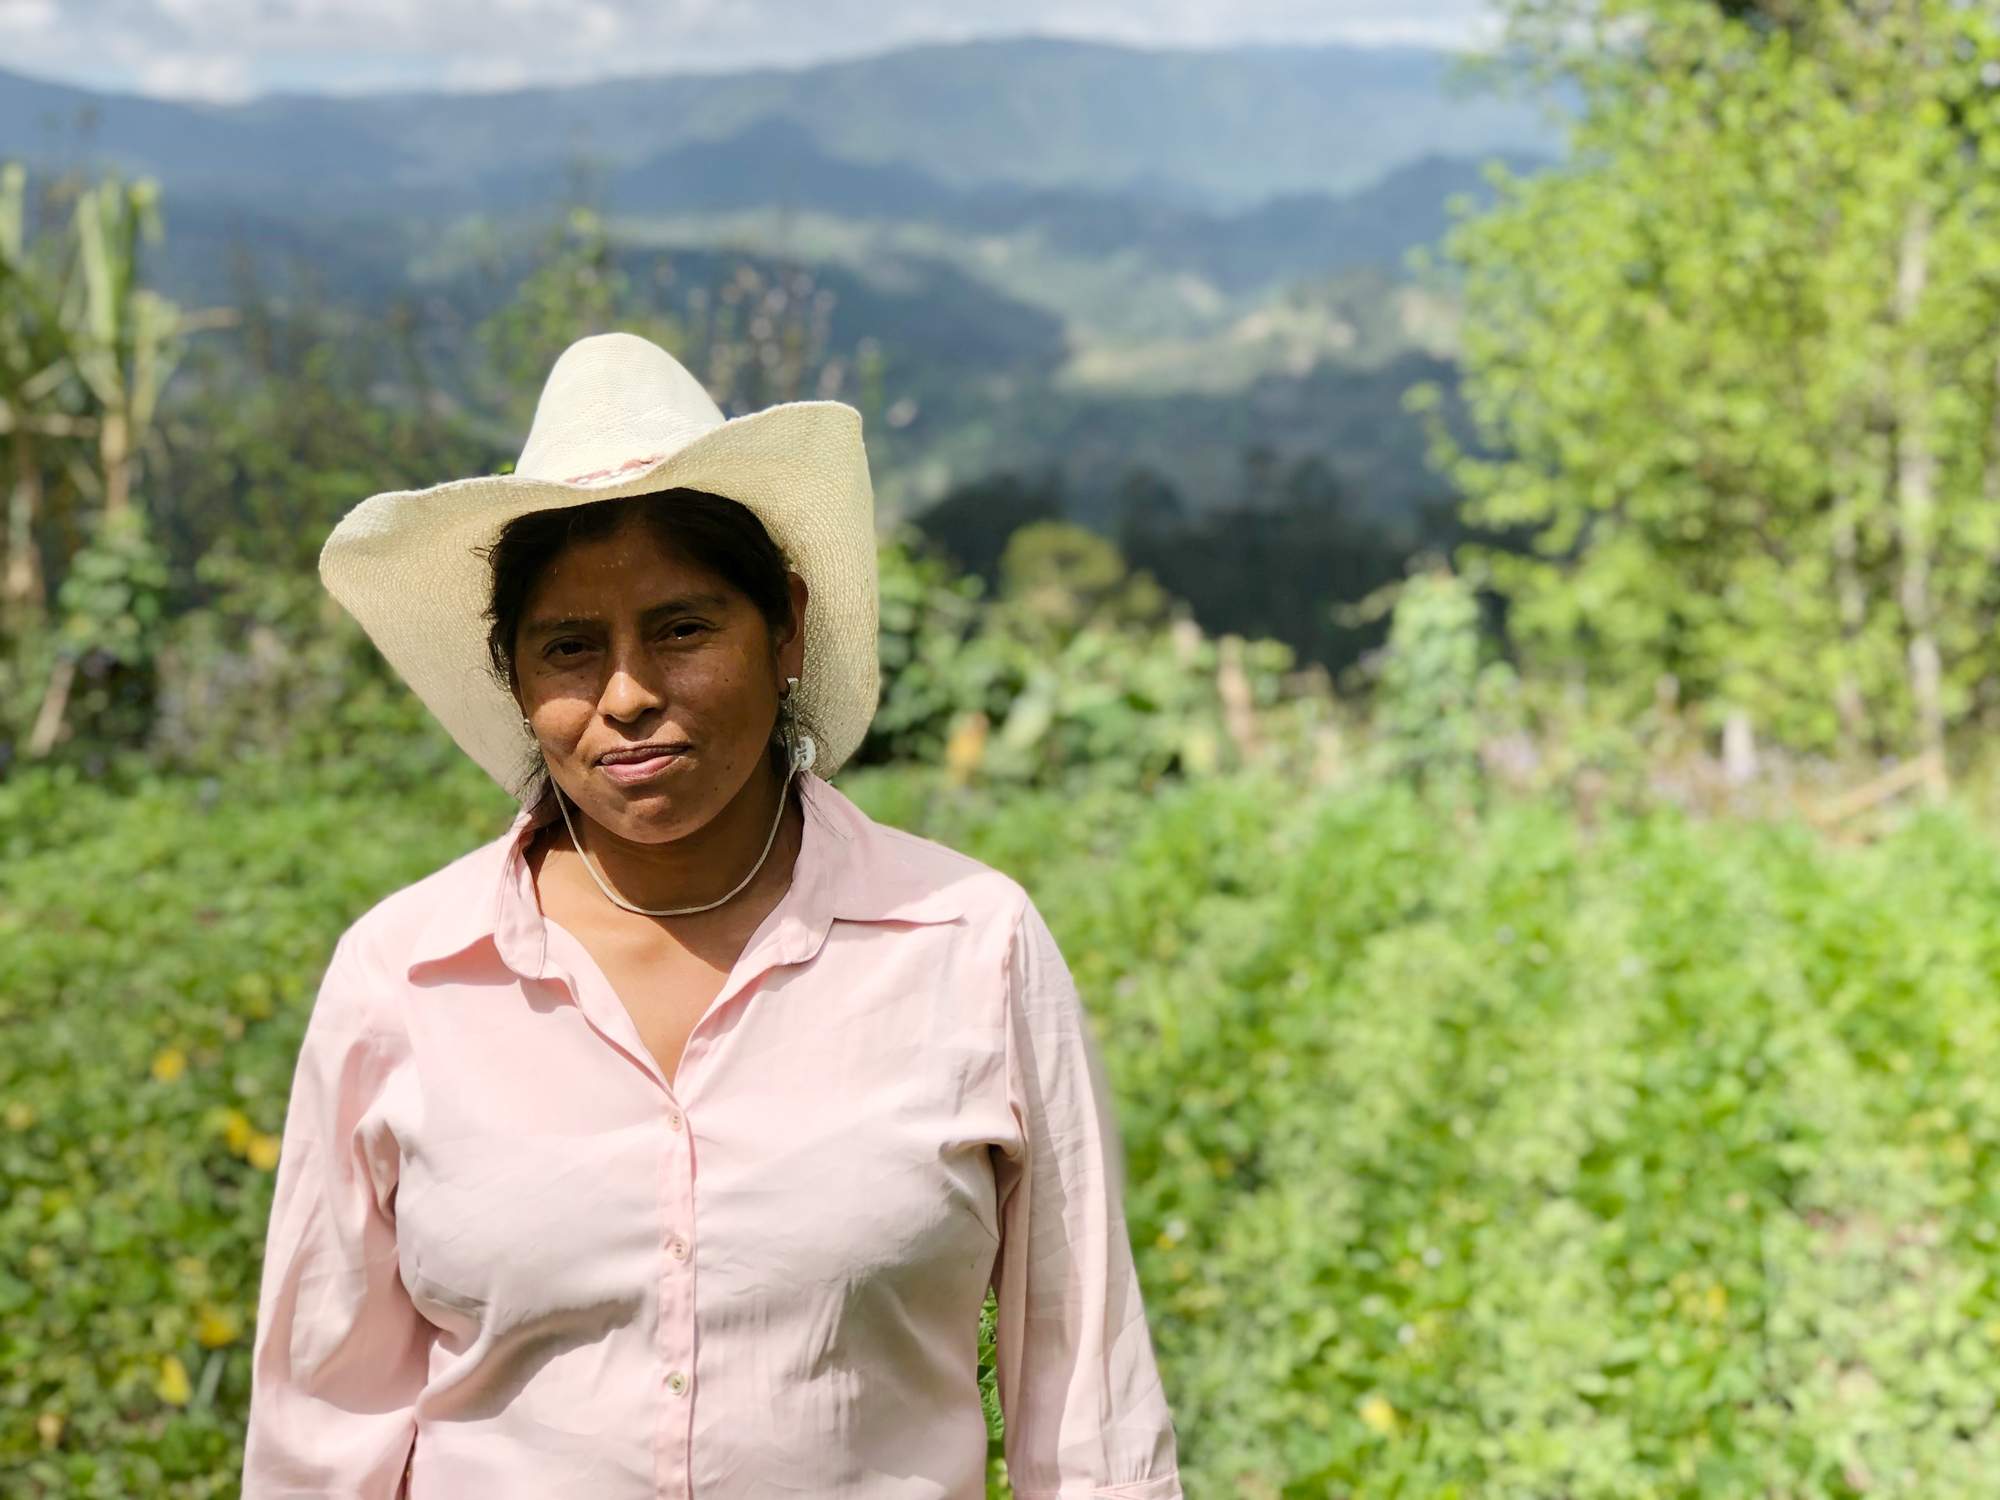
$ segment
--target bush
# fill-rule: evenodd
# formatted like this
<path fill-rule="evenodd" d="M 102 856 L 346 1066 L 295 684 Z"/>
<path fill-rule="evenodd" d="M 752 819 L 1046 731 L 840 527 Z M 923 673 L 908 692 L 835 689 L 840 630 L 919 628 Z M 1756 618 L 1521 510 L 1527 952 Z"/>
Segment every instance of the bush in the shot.
<path fill-rule="evenodd" d="M 1146 786 L 1172 775 L 1206 775 L 1255 755 L 1307 764 L 1335 710 L 1322 676 L 1291 673 L 1293 654 L 1278 641 L 1213 641 L 1173 605 L 1148 574 L 1130 572 L 1114 544 L 1074 525 L 1045 521 L 1016 531 L 1002 559 L 1002 590 L 988 598 L 979 579 L 953 576 L 945 563 L 896 541 L 880 548 L 882 701 L 861 761 L 944 763 L 956 779 L 1052 786 L 1099 782 Z M 1240 699 L 1234 724 L 1224 684 L 1235 686 Z"/>

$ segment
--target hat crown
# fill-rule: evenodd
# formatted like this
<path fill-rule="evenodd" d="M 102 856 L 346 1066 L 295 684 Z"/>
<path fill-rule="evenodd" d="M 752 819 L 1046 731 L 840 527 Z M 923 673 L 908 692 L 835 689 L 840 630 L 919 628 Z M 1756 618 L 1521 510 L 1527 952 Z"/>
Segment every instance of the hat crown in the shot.
<path fill-rule="evenodd" d="M 560 356 L 548 377 L 515 472 L 529 478 L 560 483 L 585 484 L 617 480 L 666 457 L 724 423 L 723 414 L 698 380 L 667 351 L 633 334 L 610 333 L 579 339 Z"/>

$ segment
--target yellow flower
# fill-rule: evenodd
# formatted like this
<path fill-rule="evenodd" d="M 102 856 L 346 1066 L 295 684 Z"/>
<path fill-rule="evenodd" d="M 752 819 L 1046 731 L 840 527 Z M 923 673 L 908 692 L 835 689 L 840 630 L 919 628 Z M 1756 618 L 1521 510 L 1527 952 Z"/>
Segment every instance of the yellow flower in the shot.
<path fill-rule="evenodd" d="M 959 721 L 950 734 L 944 750 L 944 762 L 948 781 L 955 786 L 967 785 L 980 768 L 985 758 L 990 722 L 984 713 L 975 712 Z"/>
<path fill-rule="evenodd" d="M 281 1144 L 280 1138 L 276 1135 L 259 1133 L 253 1135 L 247 1144 L 245 1154 L 250 1164 L 259 1170 L 268 1171 L 274 1170 L 279 1160 Z"/>
<path fill-rule="evenodd" d="M 1382 1436 L 1393 1436 L 1399 1428 L 1399 1418 L 1395 1408 L 1385 1397 L 1378 1393 L 1369 1395 L 1359 1403 L 1358 1414 L 1364 1425 Z"/>
<path fill-rule="evenodd" d="M 152 1076 L 161 1083 L 172 1083 L 184 1074 L 187 1064 L 186 1054 L 179 1049 L 170 1047 L 159 1052 L 154 1058 L 151 1065 Z"/>
<path fill-rule="evenodd" d="M 23 1131 L 29 1128 L 36 1122 L 37 1114 L 33 1106 L 24 1101 L 12 1101 L 5 1106 L 4 1117 L 6 1125 L 12 1130 Z"/>
<path fill-rule="evenodd" d="M 154 1388 L 157 1395 L 162 1402 L 174 1406 L 185 1406 L 191 1397 L 192 1389 L 187 1371 L 177 1356 L 169 1355 L 162 1362 L 161 1371 Z"/>
<path fill-rule="evenodd" d="M 52 1411 L 44 1411 L 36 1417 L 35 1426 L 44 1450 L 53 1450 L 59 1445 L 66 1423 L 66 1418 L 63 1414 Z"/>
<path fill-rule="evenodd" d="M 195 1331 L 198 1342 L 205 1348 L 214 1349 L 230 1343 L 241 1333 L 241 1320 L 233 1310 L 204 1305 L 197 1316 Z"/>
<path fill-rule="evenodd" d="M 225 1111 L 222 1124 L 222 1132 L 225 1143 L 232 1154 L 240 1156 L 246 1152 L 256 1133 L 247 1118 L 238 1110 L 232 1108 Z"/>

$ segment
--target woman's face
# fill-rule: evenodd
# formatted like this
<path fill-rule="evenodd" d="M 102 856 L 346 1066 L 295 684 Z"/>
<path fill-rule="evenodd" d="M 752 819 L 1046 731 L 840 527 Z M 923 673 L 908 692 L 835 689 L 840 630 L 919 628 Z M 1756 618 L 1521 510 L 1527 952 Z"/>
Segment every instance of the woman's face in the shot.
<path fill-rule="evenodd" d="M 556 783 L 593 821 L 618 836 L 640 843 L 661 843 L 696 833 L 734 799 L 767 761 L 783 680 L 801 673 L 802 647 L 796 623 L 779 639 L 747 596 L 663 545 L 650 528 L 635 520 L 607 539 L 573 544 L 548 568 L 529 597 L 515 641 L 516 692 Z M 794 622 L 804 619 L 805 583 L 790 574 Z"/>

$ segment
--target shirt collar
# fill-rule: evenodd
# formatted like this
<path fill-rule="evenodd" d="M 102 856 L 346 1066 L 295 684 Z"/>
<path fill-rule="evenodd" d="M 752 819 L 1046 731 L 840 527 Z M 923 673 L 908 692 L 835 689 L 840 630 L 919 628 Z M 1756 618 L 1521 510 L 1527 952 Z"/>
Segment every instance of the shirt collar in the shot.
<path fill-rule="evenodd" d="M 790 888 L 752 940 L 749 950 L 765 950 L 769 966 L 805 963 L 817 954 L 834 921 L 926 924 L 951 922 L 965 916 L 964 904 L 951 885 L 939 886 L 934 870 L 912 857 L 906 836 L 882 828 L 833 787 L 809 773 L 799 779 L 805 824 Z M 408 971 L 453 958 L 489 941 L 508 969 L 525 977 L 542 977 L 548 962 L 548 933 L 524 853 L 530 836 L 554 815 L 545 808 L 523 810 L 501 837 L 464 858 L 466 901 L 441 901 L 412 950 Z"/>

